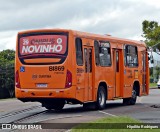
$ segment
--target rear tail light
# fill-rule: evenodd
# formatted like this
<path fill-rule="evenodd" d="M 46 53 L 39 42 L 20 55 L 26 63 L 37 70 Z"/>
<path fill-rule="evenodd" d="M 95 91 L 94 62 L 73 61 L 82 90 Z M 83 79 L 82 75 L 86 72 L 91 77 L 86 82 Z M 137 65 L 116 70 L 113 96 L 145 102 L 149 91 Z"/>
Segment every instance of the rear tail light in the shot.
<path fill-rule="evenodd" d="M 72 86 L 72 73 L 68 70 L 67 69 L 66 79 L 65 88 L 68 88 Z"/>
<path fill-rule="evenodd" d="M 17 88 L 21 88 L 19 75 L 18 69 L 16 72 L 15 79 L 16 83 L 15 81 L 15 85 Z"/>

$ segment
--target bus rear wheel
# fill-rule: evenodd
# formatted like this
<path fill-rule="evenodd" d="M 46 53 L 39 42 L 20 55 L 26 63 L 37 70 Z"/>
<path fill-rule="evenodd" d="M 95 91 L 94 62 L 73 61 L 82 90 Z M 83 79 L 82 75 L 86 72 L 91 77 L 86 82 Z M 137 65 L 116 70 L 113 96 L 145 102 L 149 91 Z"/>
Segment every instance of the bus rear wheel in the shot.
<path fill-rule="evenodd" d="M 46 109 L 50 110 L 54 109 L 55 110 L 62 110 L 65 104 L 64 102 L 59 102 L 55 104 L 54 103 L 52 104 L 53 103 L 43 104 L 43 105 Z"/>
<path fill-rule="evenodd" d="M 126 105 L 135 105 L 137 97 L 137 93 L 135 89 L 133 89 L 132 92 L 132 97 L 128 98 L 124 98 L 123 100 L 123 104 Z"/>
<path fill-rule="evenodd" d="M 106 92 L 103 86 L 100 86 L 98 89 L 97 95 L 96 108 L 99 109 L 104 109 L 106 105 Z"/>

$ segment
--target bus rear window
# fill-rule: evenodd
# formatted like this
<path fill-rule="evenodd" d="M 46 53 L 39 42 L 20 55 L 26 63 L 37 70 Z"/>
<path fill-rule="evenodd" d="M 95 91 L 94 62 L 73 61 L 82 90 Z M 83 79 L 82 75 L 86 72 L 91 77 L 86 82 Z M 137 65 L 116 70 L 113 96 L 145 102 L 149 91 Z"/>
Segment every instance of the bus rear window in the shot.
<path fill-rule="evenodd" d="M 38 54 L 36 53 L 40 54 L 53 53 L 64 54 L 66 50 L 67 39 L 66 36 L 58 35 L 40 35 L 36 36 L 32 36 L 24 37 L 20 38 L 20 53 L 21 55 L 34 54 Z"/>
<path fill-rule="evenodd" d="M 38 34 L 33 33 L 31 34 L 25 34 L 19 35 L 19 42 L 18 46 L 19 52 L 19 57 L 22 62 L 28 62 L 27 59 L 37 59 L 43 58 L 41 59 L 54 58 L 61 58 L 64 60 L 65 56 L 66 58 L 67 50 L 67 34 L 54 34 L 50 33 Z M 55 63 L 54 60 L 53 62 Z"/>

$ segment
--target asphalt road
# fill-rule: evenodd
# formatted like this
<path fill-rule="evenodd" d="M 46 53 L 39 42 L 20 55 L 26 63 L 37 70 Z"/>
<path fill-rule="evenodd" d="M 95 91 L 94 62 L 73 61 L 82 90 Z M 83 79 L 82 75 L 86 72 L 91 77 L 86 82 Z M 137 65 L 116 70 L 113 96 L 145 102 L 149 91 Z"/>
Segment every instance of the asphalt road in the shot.
<path fill-rule="evenodd" d="M 111 101 L 107 101 L 105 110 L 87 110 L 83 109 L 82 105 L 66 105 L 62 111 L 46 110 L 45 108 L 41 107 L 41 103 L 23 103 L 18 100 L 14 99 L 1 100 L 0 103 L 0 123 L 39 123 L 37 122 L 44 123 L 77 123 L 86 122 L 98 119 L 99 118 L 113 116 L 124 116 L 124 115 L 133 117 L 133 118 L 149 123 L 160 123 L 160 89 L 151 89 L 150 92 L 149 96 L 145 96 L 141 97 L 138 98 L 137 101 L 136 105 L 126 106 L 122 105 L 122 100 Z"/>
<path fill-rule="evenodd" d="M 160 89 L 152 89 L 151 91 L 150 89 L 150 93 L 149 96 L 145 96 L 140 98 L 139 100 L 140 104 L 139 102 L 138 105 L 142 105 L 144 108 L 144 110 L 140 112 L 135 110 L 135 113 L 128 114 L 132 117 L 135 118 L 144 122 L 151 123 L 160 123 Z"/>

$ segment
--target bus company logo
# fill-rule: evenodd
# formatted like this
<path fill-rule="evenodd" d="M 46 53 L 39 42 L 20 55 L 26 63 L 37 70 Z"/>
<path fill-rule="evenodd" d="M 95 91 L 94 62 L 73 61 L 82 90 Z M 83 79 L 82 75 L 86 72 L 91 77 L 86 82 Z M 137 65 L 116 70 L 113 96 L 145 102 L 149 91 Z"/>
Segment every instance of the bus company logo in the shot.
<path fill-rule="evenodd" d="M 11 124 L 2 124 L 2 130 L 8 130 L 12 129 L 12 128 Z"/>
<path fill-rule="evenodd" d="M 23 45 L 28 45 L 29 44 L 29 40 L 25 38 L 24 40 L 23 38 Z"/>

